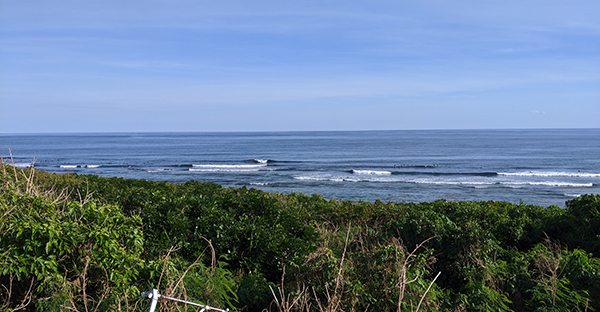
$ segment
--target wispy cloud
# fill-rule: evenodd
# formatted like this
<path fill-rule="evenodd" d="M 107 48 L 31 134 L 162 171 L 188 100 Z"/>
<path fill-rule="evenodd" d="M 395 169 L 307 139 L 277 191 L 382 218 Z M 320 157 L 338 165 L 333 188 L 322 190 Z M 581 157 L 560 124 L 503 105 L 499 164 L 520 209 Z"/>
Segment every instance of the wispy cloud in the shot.
<path fill-rule="evenodd" d="M 210 108 L 214 112 L 233 106 L 268 111 L 274 107 L 291 107 L 289 103 L 313 103 L 327 103 L 331 108 L 322 119 L 336 120 L 335 113 L 352 103 L 365 109 L 347 110 L 359 115 L 382 102 L 391 107 L 407 105 L 402 114 L 411 115 L 416 103 L 428 103 L 432 115 L 443 111 L 450 118 L 438 120 L 449 123 L 456 119 L 478 126 L 470 115 L 479 110 L 482 115 L 500 117 L 498 111 L 523 111 L 523 107 L 538 107 L 529 114 L 556 114 L 547 105 L 556 105 L 568 98 L 577 110 L 597 105 L 600 82 L 600 21 L 597 16 L 600 6 L 597 2 L 566 3 L 559 1 L 485 1 L 481 2 L 413 1 L 378 1 L 366 3 L 355 1 L 303 1 L 299 2 L 257 1 L 114 1 L 91 2 L 66 0 L 59 3 L 0 2 L 0 100 L 19 116 L 43 107 L 67 105 L 70 111 L 122 107 L 124 111 L 164 111 L 167 104 L 182 109 Z M 414 120 L 425 122 L 426 115 L 414 115 Z M 507 126 L 516 121 L 504 115 Z M 587 125 L 593 122 L 588 113 Z M 0 123 L 13 122 L 3 118 Z"/>

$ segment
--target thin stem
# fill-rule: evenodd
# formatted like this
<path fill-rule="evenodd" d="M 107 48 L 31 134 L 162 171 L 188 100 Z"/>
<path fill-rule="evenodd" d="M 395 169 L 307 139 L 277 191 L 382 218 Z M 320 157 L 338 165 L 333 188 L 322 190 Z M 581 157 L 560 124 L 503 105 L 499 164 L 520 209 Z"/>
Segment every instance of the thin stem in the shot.
<path fill-rule="evenodd" d="M 432 286 L 439 276 L 440 276 L 441 272 L 441 270 L 432 281 L 428 287 L 426 291 L 423 295 L 419 303 L 415 312 L 419 312 L 418 311 L 425 297 Z"/>

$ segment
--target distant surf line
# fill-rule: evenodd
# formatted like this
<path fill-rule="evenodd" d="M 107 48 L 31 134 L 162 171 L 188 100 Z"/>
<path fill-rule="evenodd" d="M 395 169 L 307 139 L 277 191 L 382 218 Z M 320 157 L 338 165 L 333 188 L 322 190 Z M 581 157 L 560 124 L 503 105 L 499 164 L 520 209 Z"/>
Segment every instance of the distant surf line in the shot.
<path fill-rule="evenodd" d="M 477 186 L 537 186 L 560 187 L 593 187 L 595 183 L 578 183 L 549 181 L 445 181 L 422 179 L 405 180 L 399 179 L 381 179 L 355 178 L 351 176 L 294 176 L 293 179 L 303 181 L 341 182 L 349 182 L 356 183 L 360 182 L 381 183 L 402 183 L 419 184 L 442 185 L 454 185 Z"/>

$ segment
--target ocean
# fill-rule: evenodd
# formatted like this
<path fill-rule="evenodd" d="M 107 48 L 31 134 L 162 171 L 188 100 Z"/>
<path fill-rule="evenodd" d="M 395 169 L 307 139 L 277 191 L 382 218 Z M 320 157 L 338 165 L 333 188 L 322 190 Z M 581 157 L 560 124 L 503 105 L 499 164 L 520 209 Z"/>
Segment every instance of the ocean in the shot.
<path fill-rule="evenodd" d="M 543 206 L 556 205 L 565 208 L 565 202 L 583 194 L 600 193 L 600 129 L 545 129 L 541 130 L 438 130 L 283 132 L 159 133 L 12 134 L 0 134 L 0 152 L 5 162 L 11 162 L 20 167 L 30 166 L 33 161 L 37 169 L 57 173 L 73 173 L 182 183 L 189 180 L 213 182 L 223 186 L 255 188 L 269 192 L 320 194 L 326 198 L 358 201 L 409 202 L 433 201 L 438 199 L 521 202 Z"/>

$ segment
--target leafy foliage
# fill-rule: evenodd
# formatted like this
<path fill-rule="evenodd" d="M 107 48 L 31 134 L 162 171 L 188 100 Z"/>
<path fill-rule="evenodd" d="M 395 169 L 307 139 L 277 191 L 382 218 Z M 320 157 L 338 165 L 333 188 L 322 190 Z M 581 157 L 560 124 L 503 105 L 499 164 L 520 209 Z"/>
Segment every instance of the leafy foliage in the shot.
<path fill-rule="evenodd" d="M 72 309 L 114 309 L 125 304 L 124 299 L 140 292 L 135 285 L 139 272 L 143 267 L 143 262 L 140 257 L 143 249 L 143 238 L 140 230 L 141 222 L 139 216 L 125 216 L 118 207 L 111 205 L 98 205 L 92 202 L 83 204 L 71 201 L 59 205 L 44 198 L 21 193 L 8 189 L 0 199 L 0 213 L 2 217 L 0 224 L 0 258 L 2 270 L 0 279 L 4 287 L 0 293 L 4 301 L 4 308 L 15 309 L 20 306 L 27 306 L 29 302 L 39 310 Z"/>
<path fill-rule="evenodd" d="M 2 310 L 25 309 L 47 311 L 66 310 L 124 310 L 147 309 L 148 302 L 139 297 L 140 290 L 158 289 L 165 295 L 243 311 L 355 311 L 423 310 L 456 311 L 591 311 L 600 307 L 600 195 L 586 195 L 567 202 L 567 209 L 501 202 L 438 201 L 419 203 L 371 203 L 328 200 L 319 195 L 269 193 L 247 188 L 224 188 L 216 184 L 191 181 L 182 184 L 69 174 L 59 175 L 2 165 L 0 197 L 0 306 Z M 160 311 L 173 311 L 181 308 L 171 303 L 161 302 Z"/>

